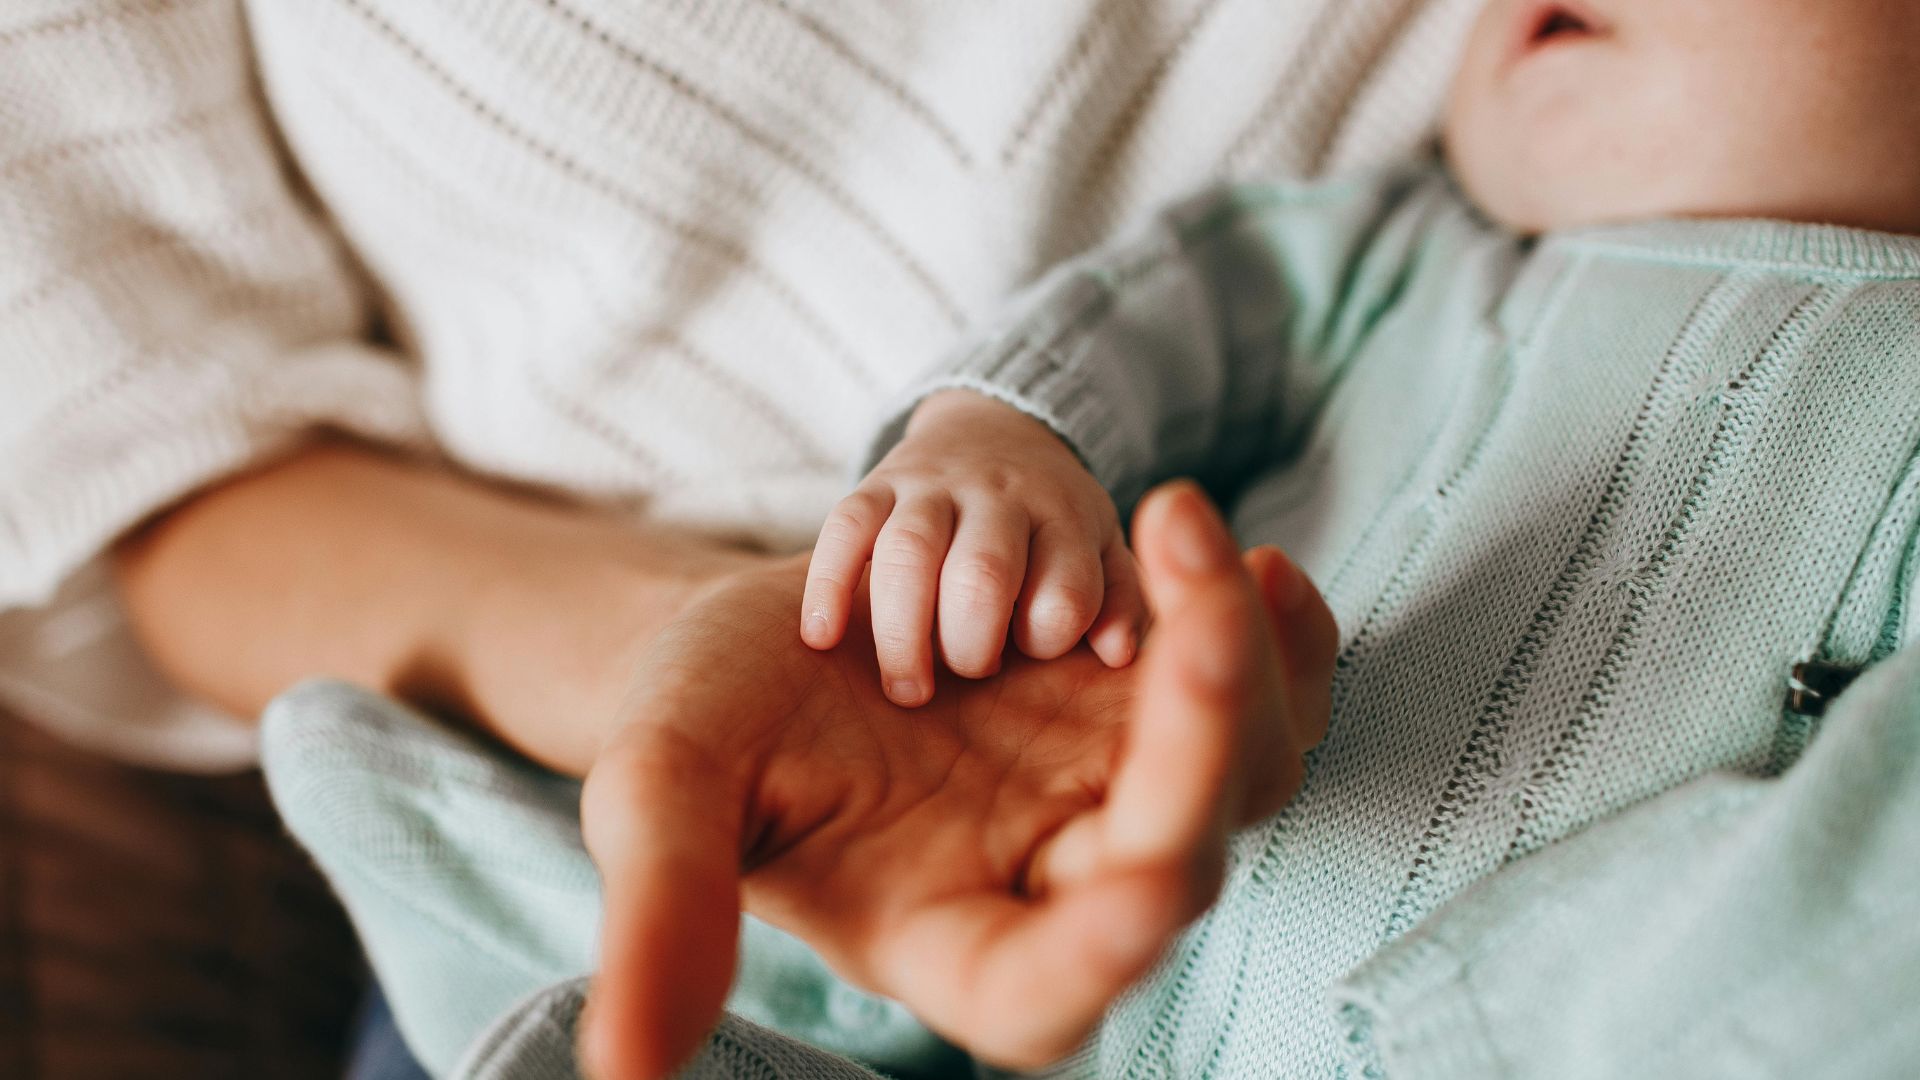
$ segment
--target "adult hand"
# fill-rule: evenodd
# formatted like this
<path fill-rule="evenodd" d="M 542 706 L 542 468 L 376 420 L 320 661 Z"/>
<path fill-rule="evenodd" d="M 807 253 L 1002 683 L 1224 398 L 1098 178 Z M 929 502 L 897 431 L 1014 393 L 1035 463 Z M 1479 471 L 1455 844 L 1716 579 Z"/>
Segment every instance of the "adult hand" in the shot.
<path fill-rule="evenodd" d="M 807 940 L 844 978 L 905 1003 L 927 1024 L 988 1062 L 1036 1067 L 1076 1048 L 1109 1005 L 1214 898 L 1230 831 L 1278 810 L 1303 780 L 1302 754 L 1324 735 L 1336 634 L 1330 614 L 1307 579 L 1273 548 L 1238 555 L 1224 524 L 1196 488 L 1180 483 L 1148 497 L 1137 515 L 1134 540 L 1158 623 L 1138 665 L 1110 670 L 1084 649 L 1045 663 L 1015 657 L 995 679 L 944 685 L 930 706 L 908 711 L 886 701 L 864 622 L 829 654 L 807 649 L 792 625 L 805 568 L 797 562 L 717 591 L 662 634 L 640 672 L 629 725 L 600 755 L 584 790 L 583 822 L 606 892 L 601 963 L 583 1036 L 583 1058 L 598 1077 L 664 1077 L 701 1046 L 729 991 L 741 907 Z"/>

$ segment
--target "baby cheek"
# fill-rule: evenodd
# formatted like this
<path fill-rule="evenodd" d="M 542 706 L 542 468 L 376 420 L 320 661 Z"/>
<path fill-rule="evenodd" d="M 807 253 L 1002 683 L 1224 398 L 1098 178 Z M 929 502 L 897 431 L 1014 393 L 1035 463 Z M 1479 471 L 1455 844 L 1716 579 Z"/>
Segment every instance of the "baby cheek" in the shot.
<path fill-rule="evenodd" d="M 1608 216 L 1608 206 L 1618 195 L 1620 177 L 1638 171 L 1644 154 L 1639 136 L 1620 129 L 1618 112 L 1609 113 L 1575 94 L 1544 96 L 1518 104 L 1507 117 L 1482 127 L 1485 138 L 1495 149 L 1480 166 L 1489 197 L 1504 204 L 1487 207 L 1496 217 L 1529 231 L 1583 224 Z"/>
<path fill-rule="evenodd" d="M 1593 78 L 1575 91 L 1541 95 L 1520 113 L 1513 130 L 1527 143 L 1522 159 L 1541 206 L 1539 215 L 1548 227 L 1570 227 L 1633 220 L 1709 209 L 1732 191 L 1738 176 L 1729 170 L 1728 112 L 1722 98 L 1706 90 L 1694 76 L 1649 56 L 1634 63 L 1596 69 Z"/>

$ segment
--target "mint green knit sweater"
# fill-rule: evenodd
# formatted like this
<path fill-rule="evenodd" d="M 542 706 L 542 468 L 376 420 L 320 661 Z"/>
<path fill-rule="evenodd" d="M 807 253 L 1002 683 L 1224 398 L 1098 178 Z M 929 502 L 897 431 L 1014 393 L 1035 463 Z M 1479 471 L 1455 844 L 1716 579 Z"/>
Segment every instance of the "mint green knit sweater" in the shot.
<path fill-rule="evenodd" d="M 969 385 L 1052 423 L 1123 503 L 1163 476 L 1199 474 L 1228 502 L 1242 539 L 1286 547 L 1323 588 L 1343 630 L 1331 730 L 1292 806 L 1237 838 L 1222 899 L 1111 1016 L 1070 1072 L 1112 1077 L 1427 1076 L 1888 1072 L 1920 1061 L 1920 652 L 1915 540 L 1920 509 L 1920 239 L 1767 222 L 1673 222 L 1594 229 L 1523 242 L 1484 225 L 1437 172 L 1421 169 L 1331 187 L 1241 186 L 1201 196 L 1046 278 L 915 391 Z M 410 1040 L 440 1070 L 512 1002 L 589 969 L 597 899 L 572 818 L 575 790 L 350 688 L 318 683 L 283 698 L 266 720 L 266 763 L 281 807 L 348 900 Z M 805 1041 L 894 1070 L 936 1060 L 942 1049 L 897 1008 L 838 985 L 792 940 L 750 926 L 736 1012 Z M 560 1073 L 575 994 L 566 985 L 531 1000 L 484 1041 L 469 1067 L 482 1076 Z M 701 1067 L 710 1075 L 843 1076 L 854 1066 L 731 1019 Z M 1820 721 L 1785 708 L 1790 669 L 1813 658 L 1871 670 Z"/>

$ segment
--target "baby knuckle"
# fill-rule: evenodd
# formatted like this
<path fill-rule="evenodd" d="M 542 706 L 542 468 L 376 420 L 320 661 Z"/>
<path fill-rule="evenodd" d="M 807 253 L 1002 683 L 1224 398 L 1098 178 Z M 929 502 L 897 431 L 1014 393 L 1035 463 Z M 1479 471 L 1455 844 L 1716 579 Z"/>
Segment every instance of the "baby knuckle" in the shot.
<path fill-rule="evenodd" d="M 926 570 L 936 566 L 944 549 L 932 534 L 918 526 L 899 526 L 886 535 L 880 552 L 876 554 L 875 561 L 890 569 Z"/>
<path fill-rule="evenodd" d="M 1006 460 L 989 444 L 979 448 L 972 458 L 964 476 L 964 485 L 968 491 L 1003 499 L 1010 493 L 1020 490 L 1030 481 L 1029 470 L 1018 463 Z"/>
<path fill-rule="evenodd" d="M 886 514 L 890 502 L 875 491 L 861 489 L 847 496 L 838 504 L 835 519 L 857 526 L 870 526 Z"/>
<path fill-rule="evenodd" d="M 851 548 L 859 545 L 868 532 L 856 520 L 836 515 L 828 520 L 822 527 L 818 542 L 822 546 L 830 548 Z"/>
<path fill-rule="evenodd" d="M 902 625 L 875 631 L 876 654 L 882 669 L 893 672 L 909 670 L 916 665 L 925 638 Z"/>
<path fill-rule="evenodd" d="M 820 564 L 816 562 L 809 570 L 807 586 L 809 593 L 815 593 L 823 590 L 832 591 L 844 590 L 856 581 L 858 577 L 838 566 Z"/>
<path fill-rule="evenodd" d="M 1019 572 L 1010 559 L 1000 555 L 977 553 L 948 566 L 942 577 L 949 600 L 958 606 L 972 610 L 990 609 L 999 605 L 1018 588 Z"/>
<path fill-rule="evenodd" d="M 1051 589 L 1065 609 L 1077 615 L 1089 615 L 1098 610 L 1104 598 L 1104 581 L 1097 567 L 1089 566 L 1055 583 Z"/>
<path fill-rule="evenodd" d="M 1029 620 L 1034 629 L 1059 634 L 1076 633 L 1084 629 L 1098 611 L 1102 598 L 1084 584 L 1063 582 L 1051 586 L 1036 598 L 1029 613 Z"/>

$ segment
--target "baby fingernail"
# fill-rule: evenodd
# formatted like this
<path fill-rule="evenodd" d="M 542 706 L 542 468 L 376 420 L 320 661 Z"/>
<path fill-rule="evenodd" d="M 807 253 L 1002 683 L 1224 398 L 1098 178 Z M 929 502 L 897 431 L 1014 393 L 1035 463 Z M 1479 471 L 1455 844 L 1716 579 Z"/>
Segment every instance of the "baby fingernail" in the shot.
<path fill-rule="evenodd" d="M 829 623 L 826 614 L 822 611 L 816 610 L 807 616 L 803 629 L 803 635 L 811 640 L 821 640 L 827 635 Z"/>
<path fill-rule="evenodd" d="M 897 680 L 887 683 L 887 694 L 890 699 L 899 704 L 917 704 L 920 700 L 920 689 L 916 681 L 908 680 Z"/>
<path fill-rule="evenodd" d="M 1137 639 L 1133 629 L 1123 625 L 1116 625 L 1102 631 L 1094 645 L 1095 649 L 1110 666 L 1116 667 L 1123 666 L 1131 662 L 1137 652 Z"/>

